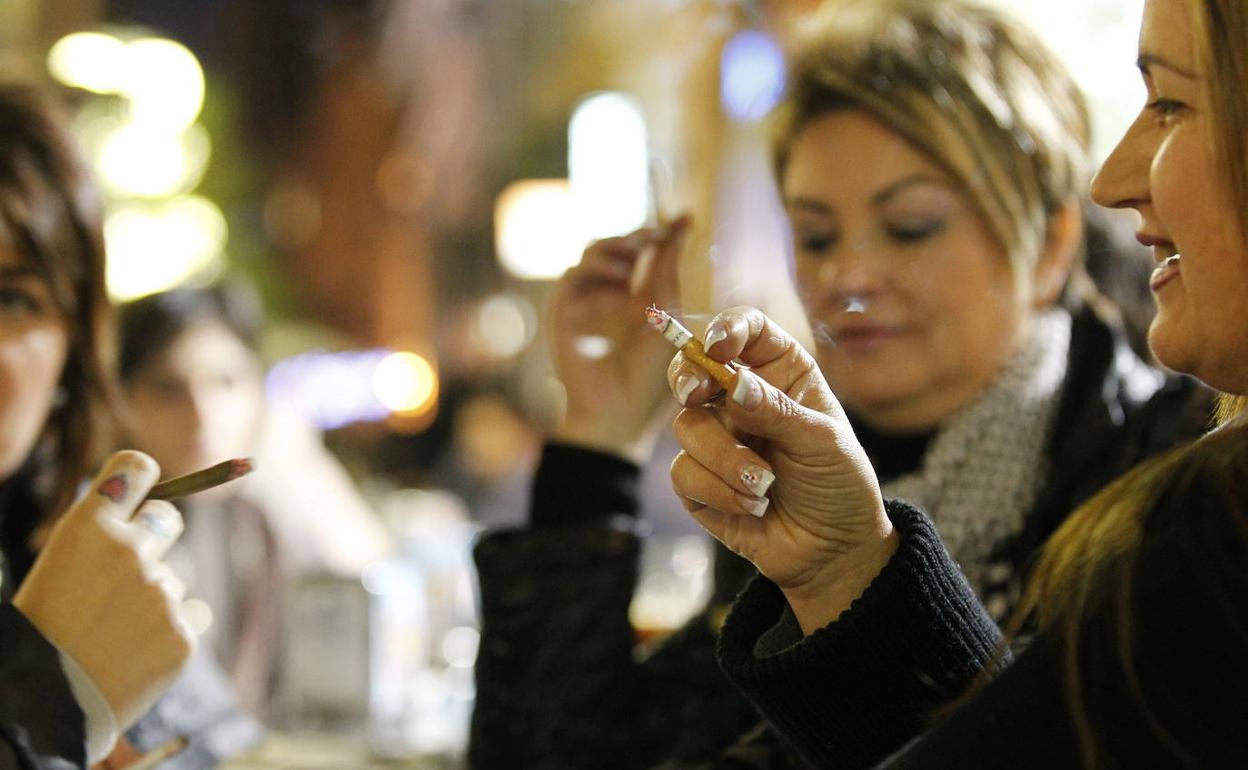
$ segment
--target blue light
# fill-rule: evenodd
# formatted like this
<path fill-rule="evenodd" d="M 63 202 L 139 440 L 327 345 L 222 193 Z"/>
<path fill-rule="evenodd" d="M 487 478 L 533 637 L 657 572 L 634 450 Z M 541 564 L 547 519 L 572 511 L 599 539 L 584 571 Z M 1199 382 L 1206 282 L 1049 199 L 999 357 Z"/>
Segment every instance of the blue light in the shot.
<path fill-rule="evenodd" d="M 330 430 L 355 422 L 384 420 L 390 412 L 378 399 L 373 388 L 373 375 L 378 365 L 391 351 L 383 349 L 331 353 L 315 351 L 278 361 L 270 370 L 265 384 L 269 399 L 283 403 L 296 410 L 320 429 Z"/>
<path fill-rule="evenodd" d="M 724 46 L 721 58 L 721 99 L 724 110 L 729 117 L 740 122 L 754 122 L 763 118 L 778 102 L 782 94 L 785 81 L 785 66 L 783 54 L 777 42 L 765 33 L 754 30 L 744 30 L 733 36 Z"/>

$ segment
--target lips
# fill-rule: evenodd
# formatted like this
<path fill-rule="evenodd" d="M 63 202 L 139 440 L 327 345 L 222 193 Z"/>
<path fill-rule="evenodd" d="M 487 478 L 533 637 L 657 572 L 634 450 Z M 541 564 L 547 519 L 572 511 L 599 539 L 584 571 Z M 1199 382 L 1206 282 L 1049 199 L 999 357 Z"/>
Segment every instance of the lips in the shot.
<path fill-rule="evenodd" d="M 1157 292 L 1160 288 L 1180 276 L 1181 270 L 1181 255 L 1177 254 L 1172 254 L 1162 261 L 1153 271 L 1150 278 L 1150 287 L 1153 292 Z"/>
<path fill-rule="evenodd" d="M 835 330 L 830 336 L 836 345 L 853 350 L 871 349 L 879 344 L 896 338 L 901 335 L 902 331 L 899 327 L 876 325 L 857 325 L 850 327 L 845 327 Z"/>

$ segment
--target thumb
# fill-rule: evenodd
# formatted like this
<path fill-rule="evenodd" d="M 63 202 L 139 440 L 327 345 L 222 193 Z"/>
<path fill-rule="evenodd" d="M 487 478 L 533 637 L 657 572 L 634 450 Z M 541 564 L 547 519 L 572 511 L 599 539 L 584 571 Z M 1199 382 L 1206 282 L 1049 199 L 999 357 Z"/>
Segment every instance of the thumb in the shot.
<path fill-rule="evenodd" d="M 158 464 L 150 457 L 140 452 L 125 450 L 110 456 L 92 481 L 89 491 L 69 509 L 65 520 L 77 520 L 85 517 L 112 518 L 122 521 L 127 521 L 159 477 L 160 471 Z"/>

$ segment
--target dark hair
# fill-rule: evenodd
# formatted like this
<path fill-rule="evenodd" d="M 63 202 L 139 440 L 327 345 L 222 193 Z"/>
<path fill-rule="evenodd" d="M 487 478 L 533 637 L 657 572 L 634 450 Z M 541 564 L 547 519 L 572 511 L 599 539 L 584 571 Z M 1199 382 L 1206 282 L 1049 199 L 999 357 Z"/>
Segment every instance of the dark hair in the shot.
<path fill-rule="evenodd" d="M 122 305 L 119 309 L 120 345 L 119 366 L 122 382 L 128 382 L 149 362 L 164 351 L 180 336 L 190 328 L 204 322 L 221 323 L 241 342 L 253 352 L 257 351 L 262 316 L 257 296 L 248 287 L 237 284 L 221 284 L 206 288 L 180 288 L 147 296 Z"/>
<path fill-rule="evenodd" d="M 107 296 L 101 203 L 93 180 L 68 131 L 66 119 L 48 97 L 27 86 L 0 83 L 0 245 L 21 256 L 46 281 L 69 330 L 69 350 L 60 382 L 61 393 L 47 423 L 44 437 L 22 474 L 33 482 L 26 493 L 45 515 L 63 508 L 73 499 L 78 484 L 94 467 L 112 442 L 117 403 L 113 359 L 115 351 L 112 308 Z"/>

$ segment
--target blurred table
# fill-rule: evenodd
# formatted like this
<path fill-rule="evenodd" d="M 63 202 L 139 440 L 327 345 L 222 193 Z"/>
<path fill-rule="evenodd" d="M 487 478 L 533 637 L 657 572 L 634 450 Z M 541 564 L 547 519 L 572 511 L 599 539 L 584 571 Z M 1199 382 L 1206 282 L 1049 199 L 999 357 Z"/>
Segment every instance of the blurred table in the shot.
<path fill-rule="evenodd" d="M 433 756 L 419 757 L 390 758 L 371 755 L 364 739 L 359 737 L 310 733 L 270 733 L 263 744 L 255 749 L 220 765 L 221 770 L 459 770 L 464 767 L 463 761 L 455 758 Z"/>

